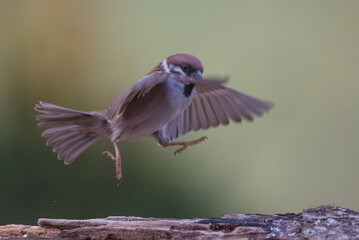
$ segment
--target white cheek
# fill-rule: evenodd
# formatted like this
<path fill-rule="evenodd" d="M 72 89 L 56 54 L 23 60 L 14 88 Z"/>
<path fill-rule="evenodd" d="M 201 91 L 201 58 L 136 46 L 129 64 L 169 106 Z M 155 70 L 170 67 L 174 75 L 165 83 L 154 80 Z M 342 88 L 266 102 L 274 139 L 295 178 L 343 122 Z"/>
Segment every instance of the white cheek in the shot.
<path fill-rule="evenodd" d="M 170 70 L 168 66 L 167 61 L 168 60 L 164 59 L 161 64 L 161 65 L 163 69 L 166 73 L 170 73 Z"/>

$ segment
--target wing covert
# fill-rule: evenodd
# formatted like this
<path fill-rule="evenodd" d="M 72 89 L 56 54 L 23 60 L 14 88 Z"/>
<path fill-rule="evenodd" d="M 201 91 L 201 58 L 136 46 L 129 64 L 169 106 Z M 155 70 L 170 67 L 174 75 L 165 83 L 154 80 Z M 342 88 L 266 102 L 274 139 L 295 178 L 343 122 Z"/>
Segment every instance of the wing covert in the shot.
<path fill-rule="evenodd" d="M 153 73 L 142 78 L 135 84 L 118 95 L 115 99 L 110 105 L 107 111 L 107 119 L 111 119 L 117 114 L 123 112 L 130 102 L 136 98 L 134 97 L 140 98 L 146 94 L 154 87 L 158 84 L 165 82 L 172 74 L 164 73 Z"/>

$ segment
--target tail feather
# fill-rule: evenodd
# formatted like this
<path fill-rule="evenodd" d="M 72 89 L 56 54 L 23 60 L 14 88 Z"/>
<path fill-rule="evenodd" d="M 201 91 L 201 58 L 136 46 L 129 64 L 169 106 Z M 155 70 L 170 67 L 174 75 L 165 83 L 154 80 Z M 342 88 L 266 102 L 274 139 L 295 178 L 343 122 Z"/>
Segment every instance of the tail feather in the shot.
<path fill-rule="evenodd" d="M 51 136 L 58 135 L 65 133 L 73 132 L 78 129 L 79 129 L 79 126 L 77 125 L 67 125 L 69 126 L 56 127 L 50 128 L 46 130 L 42 133 L 42 137 L 44 137 L 46 138 Z"/>
<path fill-rule="evenodd" d="M 75 136 L 71 136 L 55 143 L 55 145 L 53 147 L 54 152 L 59 152 L 61 150 L 69 147 L 76 143 L 76 142 L 84 139 L 87 138 L 86 133 L 77 133 L 73 135 Z"/>
<path fill-rule="evenodd" d="M 40 100 L 39 104 L 36 104 L 36 110 L 41 113 L 63 113 L 67 114 L 72 113 L 76 114 L 77 113 L 87 113 L 85 112 L 84 112 L 67 108 L 56 105 L 49 103 L 41 101 Z"/>
<path fill-rule="evenodd" d="M 70 109 L 44 102 L 40 102 L 36 105 L 35 110 L 40 113 L 36 118 L 39 121 L 38 126 L 43 127 L 50 127 L 42 133 L 42 137 L 48 138 L 46 145 L 49 146 L 53 146 L 53 151 L 58 153 L 58 159 L 63 160 L 66 165 L 71 163 L 84 151 L 93 144 L 106 136 L 105 128 L 107 124 L 105 112 L 84 112 Z"/>
<path fill-rule="evenodd" d="M 56 143 L 65 139 L 73 137 L 76 133 L 77 132 L 65 132 L 58 134 L 54 135 L 50 135 L 50 136 L 47 141 L 46 144 L 48 146 L 52 146 L 56 144 Z"/>
<path fill-rule="evenodd" d="M 87 112 L 79 111 L 62 107 L 52 104 L 44 102 L 39 102 L 35 108 L 36 111 L 43 114 L 36 115 L 35 118 L 39 121 L 38 126 L 41 127 L 45 127 L 64 126 L 73 125 L 73 123 L 84 123 L 92 120 L 94 116 L 91 112 Z"/>
<path fill-rule="evenodd" d="M 88 138 L 81 141 L 80 141 L 72 147 L 68 149 L 68 150 L 64 152 L 65 156 L 64 164 L 68 165 L 74 161 L 82 152 L 90 146 L 92 145 L 99 140 L 101 139 L 99 138 Z"/>

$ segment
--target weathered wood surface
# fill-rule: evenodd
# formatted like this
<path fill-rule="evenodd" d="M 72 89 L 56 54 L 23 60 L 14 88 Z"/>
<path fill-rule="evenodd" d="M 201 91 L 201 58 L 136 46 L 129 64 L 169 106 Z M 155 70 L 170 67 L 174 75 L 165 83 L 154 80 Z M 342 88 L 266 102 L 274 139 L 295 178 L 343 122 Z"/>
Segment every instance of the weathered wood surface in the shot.
<path fill-rule="evenodd" d="M 128 217 L 110 217 L 98 219 L 78 220 L 50 219 L 42 218 L 38 220 L 39 226 L 11 225 L 0 226 L 0 239 L 86 239 L 204 239 L 336 239 L 359 239 L 359 213 L 342 207 L 332 206 L 322 206 L 318 207 L 305 209 L 300 213 L 296 214 L 292 213 L 271 215 L 253 214 L 230 214 L 226 215 L 221 218 L 201 219 L 171 219 Z"/>

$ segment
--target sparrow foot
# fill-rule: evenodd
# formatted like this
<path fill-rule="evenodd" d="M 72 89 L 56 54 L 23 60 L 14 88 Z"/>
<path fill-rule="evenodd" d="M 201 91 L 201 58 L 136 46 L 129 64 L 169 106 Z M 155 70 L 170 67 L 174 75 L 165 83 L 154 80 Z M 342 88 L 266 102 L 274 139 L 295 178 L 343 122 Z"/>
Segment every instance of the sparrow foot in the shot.
<path fill-rule="evenodd" d="M 169 146 L 178 146 L 178 145 L 182 146 L 181 148 L 177 149 L 174 153 L 174 155 L 181 153 L 183 151 L 189 146 L 195 145 L 204 141 L 208 139 L 206 136 L 204 136 L 195 140 L 182 142 L 173 142 L 168 145 Z"/>
<path fill-rule="evenodd" d="M 119 182 L 117 186 L 119 186 L 121 184 L 122 180 L 122 174 L 121 161 L 121 157 L 119 153 L 118 147 L 115 143 L 116 157 L 110 152 L 108 151 L 103 152 L 103 154 L 107 154 L 107 156 L 116 162 L 116 178 L 117 178 Z"/>

